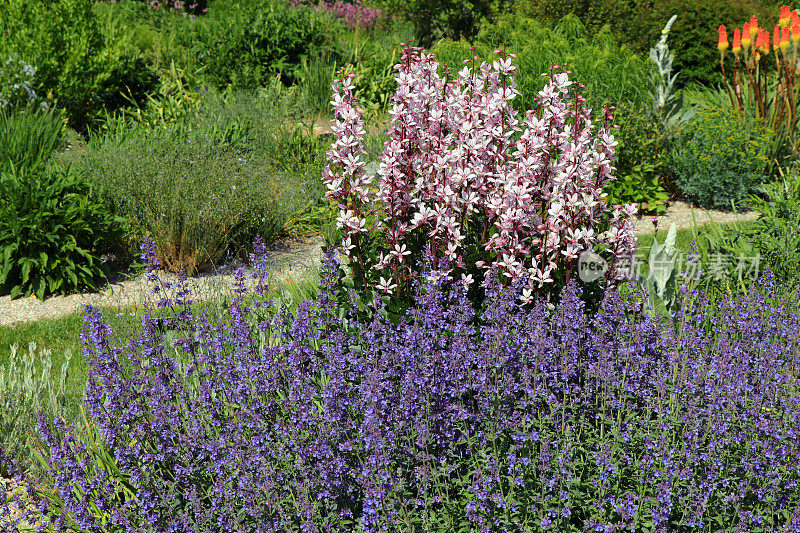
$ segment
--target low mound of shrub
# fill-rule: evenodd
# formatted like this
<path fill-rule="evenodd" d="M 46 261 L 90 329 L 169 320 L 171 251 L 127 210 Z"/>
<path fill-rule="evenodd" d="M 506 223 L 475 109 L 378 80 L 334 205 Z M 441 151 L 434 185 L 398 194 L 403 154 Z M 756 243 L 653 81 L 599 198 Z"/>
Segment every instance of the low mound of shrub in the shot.
<path fill-rule="evenodd" d="M 316 140 L 303 132 L 287 103 L 286 96 L 277 89 L 264 95 L 240 94 L 224 97 L 208 94 L 200 101 L 203 107 L 174 124 L 170 122 L 147 121 L 137 124 L 119 119 L 107 132 L 92 139 L 82 162 L 88 181 L 99 189 L 118 215 L 126 220 L 128 251 L 147 234 L 156 239 L 160 261 L 175 274 L 183 268 L 190 275 L 208 268 L 226 257 L 227 253 L 244 254 L 256 235 L 271 243 L 282 234 L 286 220 L 319 195 L 322 152 Z"/>

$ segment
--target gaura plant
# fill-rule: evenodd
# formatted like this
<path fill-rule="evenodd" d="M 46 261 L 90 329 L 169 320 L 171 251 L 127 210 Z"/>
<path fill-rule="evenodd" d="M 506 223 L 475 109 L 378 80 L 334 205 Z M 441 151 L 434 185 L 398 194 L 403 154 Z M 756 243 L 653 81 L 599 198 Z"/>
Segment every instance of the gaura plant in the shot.
<path fill-rule="evenodd" d="M 772 47 L 770 47 L 770 31 L 759 26 L 757 17 L 753 16 L 741 29 L 735 27 L 731 44 L 728 40 L 727 28 L 722 24 L 718 29 L 719 34 L 720 66 L 727 94 L 733 106 L 759 119 L 763 119 L 777 137 L 776 148 L 787 143 L 791 155 L 797 152 L 797 90 L 794 79 L 800 72 L 800 58 L 797 53 L 800 40 L 800 16 L 786 5 L 780 7 L 780 17 L 772 32 Z M 734 55 L 733 71 L 729 75 L 725 67 L 725 57 L 729 47 Z M 769 57 L 771 51 L 774 58 L 774 68 Z"/>
<path fill-rule="evenodd" d="M 602 188 L 613 178 L 614 141 L 610 112 L 593 119 L 581 93 L 581 85 L 570 80 L 569 73 L 556 67 L 548 74 L 550 81 L 538 95 L 538 109 L 529 111 L 521 122 L 511 104 L 516 95 L 514 55 L 499 51 L 500 57 L 491 64 L 473 59 L 464 61 L 464 68 L 456 74 L 421 48 L 406 47 L 396 68 L 397 89 L 392 101 L 391 122 L 377 177 L 365 174 L 364 123 L 348 76 L 335 80 L 333 99 L 335 141 L 327 154 L 330 165 L 323 171 L 330 198 L 337 202 L 340 212 L 336 226 L 343 234 L 341 245 L 357 287 L 372 288 L 399 297 L 410 294 L 416 266 L 425 254 L 431 257 L 433 270 L 448 270 L 469 284 L 495 267 L 507 282 L 524 281 L 523 301 L 530 301 L 535 294 L 548 293 L 574 279 L 578 255 L 587 250 L 603 254 L 610 264 L 603 281 L 606 288 L 629 278 L 627 266 L 634 252 L 635 238 L 631 217 L 636 211 L 636 205 L 608 207 Z"/>

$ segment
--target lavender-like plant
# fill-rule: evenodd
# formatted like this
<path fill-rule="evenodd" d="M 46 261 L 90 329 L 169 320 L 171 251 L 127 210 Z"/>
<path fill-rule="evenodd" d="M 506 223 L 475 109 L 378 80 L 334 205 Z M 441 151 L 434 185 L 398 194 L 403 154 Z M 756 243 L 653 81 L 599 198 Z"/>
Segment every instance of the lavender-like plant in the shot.
<path fill-rule="evenodd" d="M 486 292 L 489 304 L 478 322 L 463 283 L 429 264 L 413 283 L 417 304 L 398 325 L 376 313 L 374 320 L 343 329 L 335 292 L 338 266 L 330 254 L 316 301 L 303 303 L 294 317 L 264 300 L 263 293 L 242 292 L 231 304 L 229 318 L 213 324 L 207 316 L 184 314 L 178 326 L 185 336 L 167 347 L 148 313 L 142 315 L 143 334 L 116 348 L 98 310 L 88 309 L 84 336 L 91 367 L 85 398 L 96 431 L 86 443 L 61 422 L 40 421 L 40 430 L 48 445 L 57 498 L 43 488 L 38 495 L 56 530 L 115 531 L 646 531 L 800 531 L 800 391 L 797 371 L 800 354 L 799 297 L 775 295 L 773 281 L 767 277 L 752 293 L 714 309 L 700 293 L 680 312 L 678 335 L 666 335 L 636 301 L 609 290 L 597 314 L 588 316 L 575 283 L 569 283 L 553 312 L 540 300 L 532 308 L 517 305 L 526 281 L 505 287 L 490 278 Z M 716 324 L 712 335 L 702 326 L 709 319 Z"/>

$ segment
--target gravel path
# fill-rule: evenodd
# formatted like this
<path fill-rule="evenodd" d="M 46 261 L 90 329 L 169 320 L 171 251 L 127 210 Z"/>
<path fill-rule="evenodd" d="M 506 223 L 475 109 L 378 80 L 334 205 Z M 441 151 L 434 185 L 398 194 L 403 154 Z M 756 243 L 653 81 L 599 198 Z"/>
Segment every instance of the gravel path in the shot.
<path fill-rule="evenodd" d="M 53 296 L 42 301 L 34 297 L 30 297 L 13 300 L 8 296 L 0 296 L 0 327 L 47 318 L 54 318 L 82 311 L 85 304 L 101 307 L 124 307 L 139 304 L 154 299 L 150 294 L 151 284 L 141 275 L 131 280 L 114 279 L 98 293 L 84 293 L 65 296 Z M 322 239 L 315 239 L 307 242 L 290 240 L 279 243 L 269 250 L 268 261 L 270 275 L 272 280 L 300 279 L 320 265 L 322 254 Z M 210 299 L 231 292 L 236 265 L 227 263 L 213 272 L 190 278 L 189 284 L 194 300 Z M 160 280 L 175 282 L 177 277 L 169 274 L 161 273 Z M 174 294 L 174 290 L 165 292 L 168 295 Z"/>
<path fill-rule="evenodd" d="M 664 214 L 658 217 L 650 216 L 637 217 L 635 224 L 637 234 L 645 234 L 654 232 L 653 218 L 657 220 L 659 231 L 666 231 L 672 222 L 675 222 L 678 230 L 691 228 L 693 224 L 693 216 L 699 226 L 713 221 L 720 224 L 726 224 L 757 219 L 758 211 L 749 211 L 741 213 L 733 213 L 695 208 L 682 201 L 671 202 Z"/>

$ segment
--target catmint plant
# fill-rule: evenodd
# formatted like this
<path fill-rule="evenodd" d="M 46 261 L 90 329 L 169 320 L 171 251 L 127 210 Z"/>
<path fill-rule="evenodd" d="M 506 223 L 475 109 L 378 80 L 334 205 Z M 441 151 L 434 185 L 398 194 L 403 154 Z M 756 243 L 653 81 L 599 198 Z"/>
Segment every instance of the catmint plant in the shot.
<path fill-rule="evenodd" d="M 83 340 L 91 369 L 84 400 L 91 417 L 83 436 L 58 419 L 39 423 L 56 489 L 38 488 L 39 507 L 56 531 L 235 531 L 258 532 L 315 531 L 773 531 L 800 532 L 800 391 L 797 370 L 800 349 L 798 296 L 775 294 L 774 280 L 767 276 L 750 294 L 712 306 L 701 292 L 678 314 L 679 334 L 667 336 L 635 299 L 608 290 L 596 314 L 589 316 L 576 283 L 569 282 L 552 311 L 541 298 L 532 306 L 518 305 L 525 281 L 507 286 L 490 277 L 485 291 L 488 304 L 479 324 L 465 286 L 447 271 L 433 269 L 431 256 L 412 285 L 418 305 L 396 323 L 378 314 L 366 321 L 351 315 L 355 328 L 341 328 L 336 259 L 328 254 L 317 300 L 302 303 L 294 316 L 270 303 L 260 290 L 237 292 L 226 317 L 213 322 L 208 315 L 185 313 L 178 326 L 183 336 L 167 346 L 148 312 L 142 315 L 142 335 L 116 346 L 99 311 L 88 307 Z"/>
<path fill-rule="evenodd" d="M 335 81 L 333 99 L 335 140 L 329 152 L 324 178 L 341 212 L 336 224 L 343 234 L 341 245 L 357 285 L 401 297 L 409 296 L 417 265 L 428 252 L 436 269 L 451 269 L 467 283 L 484 276 L 491 266 L 497 266 L 507 283 L 525 279 L 524 299 L 531 302 L 535 295 L 558 289 L 576 277 L 575 269 L 579 253 L 589 250 L 606 255 L 609 265 L 604 286 L 610 287 L 629 278 L 627 267 L 636 246 L 631 218 L 636 206 L 607 206 L 602 188 L 613 178 L 614 142 L 610 113 L 593 119 L 581 94 L 581 85 L 569 80 L 569 72 L 556 68 L 548 74 L 550 81 L 538 95 L 539 106 L 520 119 L 510 103 L 516 96 L 514 55 L 499 51 L 496 62 L 479 64 L 476 56 L 455 73 L 421 48 L 407 47 L 396 70 L 397 89 L 392 101 L 391 121 L 376 181 L 364 174 L 363 124 L 351 81 L 346 76 Z"/>

